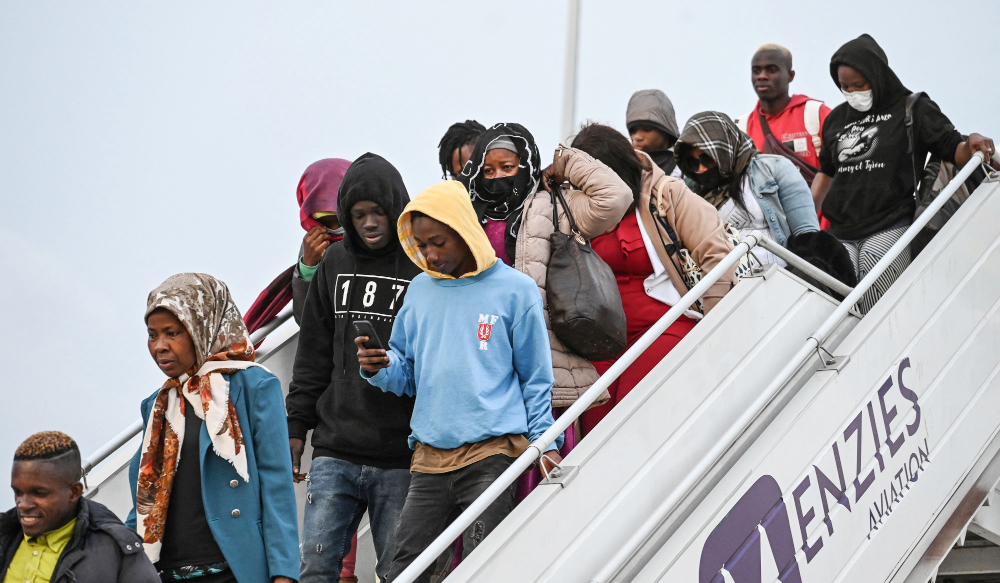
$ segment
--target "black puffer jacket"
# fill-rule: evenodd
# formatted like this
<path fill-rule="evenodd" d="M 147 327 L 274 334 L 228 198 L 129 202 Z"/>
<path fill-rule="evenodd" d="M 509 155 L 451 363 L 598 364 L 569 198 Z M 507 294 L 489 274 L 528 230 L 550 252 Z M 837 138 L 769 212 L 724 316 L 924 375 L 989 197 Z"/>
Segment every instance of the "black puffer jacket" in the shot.
<path fill-rule="evenodd" d="M 155 569 L 143 551 L 140 537 L 132 530 L 127 527 L 104 505 L 81 498 L 77 520 L 72 537 L 58 560 L 50 583 L 159 583 L 160 579 Z M 7 570 L 23 538 L 23 532 L 16 514 L 16 509 L 0 514 L 0 581 L 6 576 Z"/>

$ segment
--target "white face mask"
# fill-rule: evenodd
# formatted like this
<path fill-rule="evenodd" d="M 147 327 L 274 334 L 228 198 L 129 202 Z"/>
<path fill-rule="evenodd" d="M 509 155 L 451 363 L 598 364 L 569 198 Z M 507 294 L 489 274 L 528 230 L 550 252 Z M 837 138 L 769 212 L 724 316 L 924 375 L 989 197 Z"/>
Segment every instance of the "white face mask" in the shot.
<path fill-rule="evenodd" d="M 873 106 L 873 95 L 871 90 L 850 92 L 841 90 L 846 100 L 851 107 L 859 111 L 864 112 L 868 111 Z"/>

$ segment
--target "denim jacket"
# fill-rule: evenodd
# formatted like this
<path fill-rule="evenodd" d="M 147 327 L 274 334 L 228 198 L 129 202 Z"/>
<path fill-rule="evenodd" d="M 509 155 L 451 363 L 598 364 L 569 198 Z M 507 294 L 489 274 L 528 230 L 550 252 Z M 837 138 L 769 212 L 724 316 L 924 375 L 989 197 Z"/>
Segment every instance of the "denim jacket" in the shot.
<path fill-rule="evenodd" d="M 810 189 L 805 180 L 792 162 L 780 155 L 758 154 L 751 161 L 748 174 L 751 190 L 756 198 L 767 220 L 776 242 L 783 246 L 787 246 L 788 238 L 792 235 L 820 230 L 818 218 Z"/>

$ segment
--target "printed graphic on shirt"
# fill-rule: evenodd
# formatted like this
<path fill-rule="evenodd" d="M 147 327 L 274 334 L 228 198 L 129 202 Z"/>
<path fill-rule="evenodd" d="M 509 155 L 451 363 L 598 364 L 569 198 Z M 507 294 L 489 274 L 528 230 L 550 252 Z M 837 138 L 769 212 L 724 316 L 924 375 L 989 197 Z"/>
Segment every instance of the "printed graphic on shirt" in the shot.
<path fill-rule="evenodd" d="M 884 166 L 871 163 L 861 164 L 876 154 L 879 142 L 879 127 L 875 124 L 893 118 L 891 114 L 870 115 L 847 126 L 837 134 L 837 144 L 836 149 L 838 162 L 842 165 L 856 164 L 856 167 L 840 167 L 840 171 L 872 170 L 876 168 Z"/>
<path fill-rule="evenodd" d="M 479 342 L 479 350 L 488 350 L 488 342 L 491 336 L 492 328 L 499 318 L 498 316 L 486 314 L 479 314 L 477 335 Z"/>
<path fill-rule="evenodd" d="M 336 284 L 337 288 L 335 308 L 335 313 L 338 318 L 343 318 L 348 312 L 378 321 L 391 321 L 402 307 L 404 297 L 410 281 L 396 278 L 363 274 L 346 274 L 342 273 L 337 275 Z"/>

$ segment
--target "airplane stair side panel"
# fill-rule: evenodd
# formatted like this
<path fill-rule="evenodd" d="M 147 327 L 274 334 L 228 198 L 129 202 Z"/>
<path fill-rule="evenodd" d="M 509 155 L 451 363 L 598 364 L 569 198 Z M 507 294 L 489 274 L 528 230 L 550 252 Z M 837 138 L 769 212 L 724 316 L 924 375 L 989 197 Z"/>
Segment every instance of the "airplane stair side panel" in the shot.
<path fill-rule="evenodd" d="M 958 502 L 965 498 L 1000 449 L 1000 378 L 1000 197 L 995 195 L 1000 185 L 984 183 L 874 308 L 832 353 L 850 358 L 842 370 L 817 372 L 718 484 L 632 580 L 639 582 L 663 581 L 736 582 L 773 581 L 816 583 L 901 580 L 924 553 Z"/>

